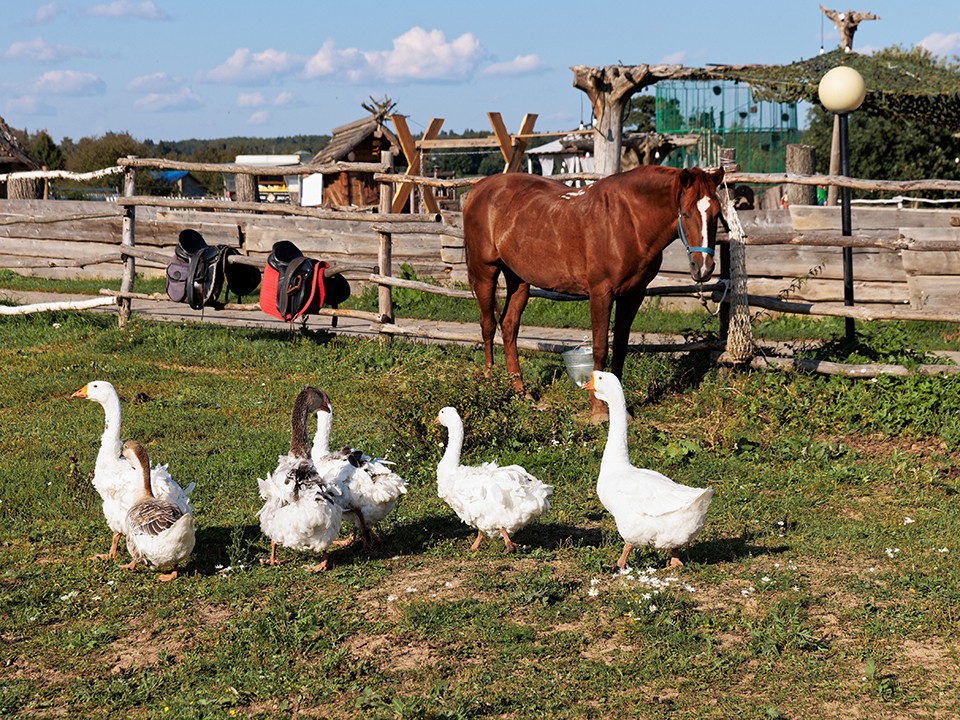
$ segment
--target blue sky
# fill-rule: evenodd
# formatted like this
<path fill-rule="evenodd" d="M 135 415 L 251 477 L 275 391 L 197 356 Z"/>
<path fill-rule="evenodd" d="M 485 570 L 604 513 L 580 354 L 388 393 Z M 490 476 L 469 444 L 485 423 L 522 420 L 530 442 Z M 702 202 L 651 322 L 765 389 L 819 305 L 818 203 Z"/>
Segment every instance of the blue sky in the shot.
<path fill-rule="evenodd" d="M 514 1 L 410 0 L 383 2 L 156 0 L 65 0 L 8 3 L 0 36 L 0 113 L 10 126 L 32 132 L 44 128 L 58 141 L 124 130 L 141 140 L 322 134 L 366 114 L 359 104 L 389 95 L 417 133 L 434 117 L 444 118 L 444 130 L 489 130 L 486 112 L 500 111 L 509 129 L 515 131 L 525 113 L 538 113 L 537 131 L 565 130 L 591 118 L 584 94 L 572 87 L 571 65 L 678 63 L 695 68 L 710 63 L 789 63 L 837 46 L 839 36 L 814 1 L 794 0 L 726 4 L 713 1 L 607 3 Z M 941 57 L 960 55 L 960 4 L 954 0 L 860 0 L 852 9 L 877 13 L 881 20 L 861 22 L 853 46 L 862 53 L 894 45 L 922 45 Z M 850 1 L 822 3 L 830 9 L 847 10 Z"/>

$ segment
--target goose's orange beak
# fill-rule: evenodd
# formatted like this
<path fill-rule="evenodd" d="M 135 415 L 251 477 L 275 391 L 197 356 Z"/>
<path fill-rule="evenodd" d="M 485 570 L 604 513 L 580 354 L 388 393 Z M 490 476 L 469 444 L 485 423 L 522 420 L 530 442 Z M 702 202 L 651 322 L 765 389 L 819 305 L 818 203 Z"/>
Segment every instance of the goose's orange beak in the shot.
<path fill-rule="evenodd" d="M 87 399 L 88 395 L 87 394 L 87 385 L 84 385 L 83 387 L 72 394 L 71 398 Z"/>
<path fill-rule="evenodd" d="M 594 383 L 594 376 L 591 372 L 590 378 L 582 387 L 583 390 L 590 391 L 595 390 Z"/>

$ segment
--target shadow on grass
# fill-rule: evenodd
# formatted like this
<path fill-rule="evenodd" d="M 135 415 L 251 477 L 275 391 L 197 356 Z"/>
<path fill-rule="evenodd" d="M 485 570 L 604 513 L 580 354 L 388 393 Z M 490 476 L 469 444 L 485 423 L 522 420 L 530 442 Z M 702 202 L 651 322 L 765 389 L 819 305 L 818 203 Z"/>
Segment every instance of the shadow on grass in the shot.
<path fill-rule="evenodd" d="M 768 546 L 752 544 L 753 534 L 747 534 L 739 537 L 723 538 L 704 541 L 697 541 L 682 553 L 693 561 L 706 564 L 712 564 L 728 562 L 736 562 L 745 558 L 769 555 L 780 555 L 793 549 L 788 545 Z"/>
<path fill-rule="evenodd" d="M 269 541 L 263 534 L 259 526 L 253 524 L 235 527 L 225 527 L 215 526 L 198 528 L 196 535 L 196 543 L 190 564 L 201 575 L 213 575 L 225 567 L 244 565 L 248 567 L 255 564 L 269 552 Z M 263 550 L 266 543 L 266 552 Z"/>

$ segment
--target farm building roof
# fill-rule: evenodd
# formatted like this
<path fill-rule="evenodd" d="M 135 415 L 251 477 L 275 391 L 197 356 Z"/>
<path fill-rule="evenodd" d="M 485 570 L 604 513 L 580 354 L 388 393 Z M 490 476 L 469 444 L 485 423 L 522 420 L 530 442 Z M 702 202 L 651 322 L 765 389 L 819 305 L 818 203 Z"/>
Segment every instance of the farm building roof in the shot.
<path fill-rule="evenodd" d="M 0 165 L 24 166 L 14 169 L 31 170 L 39 170 L 41 165 L 31 158 L 4 120 L 0 117 Z"/>
<path fill-rule="evenodd" d="M 314 157 L 313 162 L 321 164 L 347 160 L 349 155 L 353 151 L 368 137 L 373 134 L 378 133 L 386 137 L 391 145 L 399 149 L 399 143 L 396 137 L 385 125 L 381 116 L 374 114 L 333 129 L 331 141 Z"/>

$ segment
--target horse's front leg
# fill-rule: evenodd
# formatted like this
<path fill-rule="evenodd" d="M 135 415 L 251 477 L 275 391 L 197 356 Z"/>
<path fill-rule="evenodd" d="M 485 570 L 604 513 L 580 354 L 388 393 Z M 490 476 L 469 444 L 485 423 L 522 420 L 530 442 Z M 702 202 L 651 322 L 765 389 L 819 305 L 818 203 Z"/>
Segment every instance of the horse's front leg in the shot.
<path fill-rule="evenodd" d="M 594 370 L 604 370 L 608 353 L 608 342 L 609 326 L 613 297 L 611 293 L 597 293 L 591 292 L 589 298 L 593 343 L 592 347 L 594 363 Z M 605 421 L 609 416 L 607 407 L 603 402 L 597 399 L 594 392 L 590 390 L 591 422 L 598 423 Z"/>
<path fill-rule="evenodd" d="M 616 302 L 616 310 L 614 322 L 613 345 L 611 364 L 611 372 L 621 379 L 623 372 L 631 327 L 645 295 L 645 289 L 618 298 Z"/>
<path fill-rule="evenodd" d="M 484 348 L 485 366 L 489 370 L 493 366 L 494 358 L 494 338 L 497 326 L 496 311 L 496 294 L 499 271 L 494 267 L 484 267 L 482 272 L 470 273 L 471 285 L 479 308 L 481 333 Z"/>
<path fill-rule="evenodd" d="M 519 360 L 517 344 L 520 326 L 520 317 L 528 301 L 530 286 L 512 273 L 505 272 L 507 292 L 501 319 L 501 328 L 506 368 L 507 372 L 513 376 L 513 384 L 517 393 L 525 393 Z"/>

